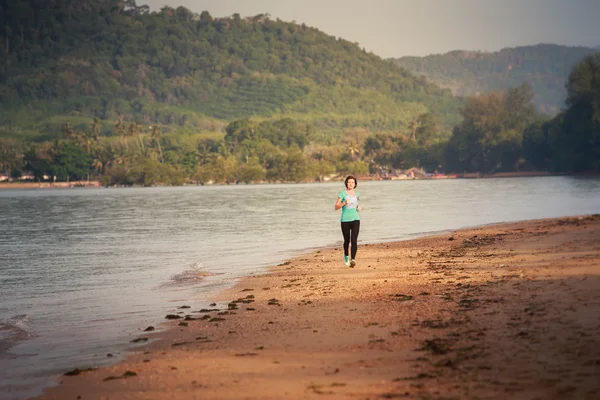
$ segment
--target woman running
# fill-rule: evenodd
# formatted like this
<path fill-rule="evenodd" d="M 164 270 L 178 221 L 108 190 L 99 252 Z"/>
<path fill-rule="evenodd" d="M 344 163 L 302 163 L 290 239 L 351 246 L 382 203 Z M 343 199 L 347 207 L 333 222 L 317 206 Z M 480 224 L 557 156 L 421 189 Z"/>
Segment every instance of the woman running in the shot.
<path fill-rule="evenodd" d="M 357 185 L 357 181 L 355 177 L 350 175 L 345 180 L 345 185 L 346 189 L 341 191 L 338 196 L 335 206 L 335 210 L 342 208 L 341 221 L 341 229 L 343 234 L 344 242 L 343 246 L 344 250 L 344 262 L 346 266 L 354 267 L 356 264 L 357 243 L 360 227 L 360 217 L 358 212 L 361 208 L 358 206 L 359 194 L 355 189 Z M 348 249 L 351 242 L 351 257 Z"/>

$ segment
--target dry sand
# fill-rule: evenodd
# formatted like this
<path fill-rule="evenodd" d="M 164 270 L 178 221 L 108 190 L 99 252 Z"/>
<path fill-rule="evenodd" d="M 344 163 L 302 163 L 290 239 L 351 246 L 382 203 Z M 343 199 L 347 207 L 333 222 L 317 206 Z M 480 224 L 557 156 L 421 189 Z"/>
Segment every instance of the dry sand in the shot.
<path fill-rule="evenodd" d="M 218 311 L 201 311 L 199 306 L 173 311 L 184 318 L 169 322 L 173 329 L 140 337 L 160 337 L 117 365 L 59 378 L 62 384 L 45 392 L 44 399 L 386 399 L 600 399 L 600 215 L 591 216 L 522 222 L 471 229 L 409 241 L 360 246 L 356 269 L 343 266 L 341 249 L 329 249 L 298 257 L 272 269 L 268 274 L 246 278 L 214 300 L 223 305 Z"/>

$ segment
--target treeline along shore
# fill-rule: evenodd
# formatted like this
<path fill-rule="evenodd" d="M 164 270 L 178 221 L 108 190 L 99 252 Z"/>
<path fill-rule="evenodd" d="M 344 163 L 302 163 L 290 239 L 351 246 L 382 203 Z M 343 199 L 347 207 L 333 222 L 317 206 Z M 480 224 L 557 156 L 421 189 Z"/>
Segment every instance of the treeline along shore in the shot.
<path fill-rule="evenodd" d="M 150 132 L 140 124 L 118 120 L 115 126 L 117 134 L 103 137 L 98 134 L 101 122 L 95 119 L 89 132 L 79 131 L 66 124 L 59 139 L 49 142 L 35 143 L 0 141 L 1 181 L 23 176 L 37 181 L 70 182 L 90 179 L 100 181 L 103 186 L 123 185 L 130 186 L 180 185 L 192 182 L 207 183 L 301 182 L 323 181 L 334 175 L 398 176 L 412 169 L 426 176 L 517 174 L 522 173 L 587 173 L 600 172 L 600 149 L 597 138 L 600 127 L 595 116 L 600 113 L 585 95 L 571 101 L 575 106 L 549 121 L 542 121 L 533 110 L 530 89 L 525 86 L 501 94 L 483 95 L 469 99 L 462 111 L 463 123 L 454 127 L 450 136 L 444 136 L 432 114 L 424 114 L 415 121 L 410 134 L 402 132 L 374 132 L 364 128 L 355 128 L 345 131 L 337 141 L 319 139 L 319 133 L 312 125 L 288 118 L 275 121 L 236 120 L 227 125 L 224 134 L 184 137 L 162 134 L 157 125 Z"/>
<path fill-rule="evenodd" d="M 385 180 L 419 180 L 426 179 L 430 180 L 457 179 L 497 178 L 535 177 L 546 176 L 557 176 L 566 174 L 555 174 L 545 171 L 512 172 L 488 174 L 475 173 L 455 174 L 427 174 L 423 170 L 415 169 L 409 171 L 383 175 L 359 175 L 358 179 L 362 181 Z M 56 188 L 60 189 L 88 187 L 102 187 L 103 183 L 99 181 L 50 182 L 46 181 L 38 182 L 24 181 L 0 182 L 0 189 L 43 189 Z M 341 176 L 336 176 L 332 177 L 328 177 L 323 181 L 343 181 L 345 177 Z M 191 182 L 186 185 L 200 185 L 201 183 L 197 182 Z M 269 182 L 252 182 L 256 184 L 269 184 Z M 201 185 L 209 184 L 213 184 L 212 181 Z"/>
<path fill-rule="evenodd" d="M 357 267 L 349 268 L 343 265 L 341 248 L 321 249 L 272 267 L 267 274 L 245 277 L 213 299 L 193 299 L 165 316 L 169 329 L 153 334 L 154 327 L 141 327 L 136 342 L 149 341 L 119 364 L 98 369 L 76 366 L 58 379 L 58 386 L 48 389 L 40 399 L 86 398 L 91 399 L 207 398 L 216 399 L 300 399 L 326 395 L 336 399 L 375 398 L 439 399 L 444 398 L 560 398 L 597 399 L 600 392 L 600 345 L 597 333 L 600 325 L 600 214 L 510 223 L 467 229 L 407 241 L 360 246 Z"/>

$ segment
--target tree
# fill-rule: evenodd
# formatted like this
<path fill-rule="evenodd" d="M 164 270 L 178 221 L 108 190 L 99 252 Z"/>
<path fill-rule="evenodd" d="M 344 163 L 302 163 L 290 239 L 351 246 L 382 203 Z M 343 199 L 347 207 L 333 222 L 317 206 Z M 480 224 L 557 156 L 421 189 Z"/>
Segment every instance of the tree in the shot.
<path fill-rule="evenodd" d="M 194 170 L 192 174 L 192 179 L 196 181 L 199 184 L 204 184 L 212 180 L 210 169 L 208 164 L 198 164 Z"/>
<path fill-rule="evenodd" d="M 404 160 L 403 152 L 406 145 L 406 140 L 404 136 L 396 134 L 384 133 L 377 133 L 366 139 L 364 147 L 365 156 L 378 167 L 387 169 L 402 168 Z"/>
<path fill-rule="evenodd" d="M 418 116 L 417 123 L 417 128 L 416 133 L 417 143 L 422 146 L 427 147 L 436 142 L 442 140 L 440 134 L 443 130 L 443 125 L 437 116 L 431 113 L 424 113 Z"/>
<path fill-rule="evenodd" d="M 311 166 L 313 173 L 313 175 L 316 176 L 319 181 L 323 181 L 326 176 L 332 174 L 336 172 L 335 166 L 329 161 L 322 159 L 311 162 Z M 368 171 L 368 165 L 367 167 L 367 173 Z"/>
<path fill-rule="evenodd" d="M 419 126 L 419 122 L 413 118 L 410 122 L 409 121 L 408 127 L 411 133 L 411 138 L 413 142 L 416 142 L 417 141 L 416 134 L 418 130 Z"/>
<path fill-rule="evenodd" d="M 526 84 L 502 94 L 493 92 L 488 94 L 469 98 L 461 112 L 463 119 L 462 123 L 454 128 L 445 153 L 445 164 L 451 170 L 460 172 L 467 171 L 485 172 L 508 171 L 518 169 L 522 155 L 522 146 L 523 130 L 530 125 L 536 116 L 532 100 L 531 88 Z"/>
<path fill-rule="evenodd" d="M 4 141 L 6 142 L 0 142 L 0 171 L 4 172 L 9 178 L 12 176 L 12 171 L 21 168 L 23 164 L 23 156 L 20 147 L 16 143 L 12 142 Z"/>
<path fill-rule="evenodd" d="M 54 150 L 48 143 L 37 146 L 31 146 L 25 153 L 23 157 L 23 161 L 27 170 L 32 172 L 34 176 L 37 180 L 42 180 L 45 175 L 53 175 L 52 171 L 54 156 Z"/>
<path fill-rule="evenodd" d="M 310 171 L 308 159 L 306 157 L 302 152 L 299 147 L 293 145 L 287 152 L 279 166 L 279 171 L 278 171 L 280 179 L 286 182 L 300 182 L 306 180 Z"/>
<path fill-rule="evenodd" d="M 566 85 L 567 91 L 567 96 L 566 103 L 569 109 L 576 109 L 580 107 L 586 109 L 591 119 L 586 122 L 600 124 L 600 51 L 586 57 L 572 69 Z"/>
<path fill-rule="evenodd" d="M 246 164 L 241 165 L 238 171 L 238 181 L 246 183 L 263 181 L 266 177 L 266 173 L 265 169 L 261 166 L 257 157 L 251 157 Z"/>
<path fill-rule="evenodd" d="M 142 133 L 142 127 L 138 124 L 134 122 L 133 122 L 128 125 L 129 136 L 134 137 L 140 155 L 145 155 L 145 147 L 143 142 Z"/>
<path fill-rule="evenodd" d="M 585 58 L 573 68 L 567 83 L 567 102 L 568 107 L 564 114 L 563 119 L 562 129 L 554 132 L 553 139 L 553 154 L 562 159 L 564 163 L 561 169 L 576 171 L 600 171 L 600 51 Z"/>
<path fill-rule="evenodd" d="M 99 140 L 101 131 L 102 125 L 96 116 L 90 126 L 92 139 L 96 142 Z"/>
<path fill-rule="evenodd" d="M 124 165 L 120 164 L 116 164 L 106 168 L 105 173 L 100 180 L 103 186 L 123 185 L 130 186 L 134 184 L 132 177 L 130 176 L 128 167 Z"/>
<path fill-rule="evenodd" d="M 202 11 L 199 18 L 201 23 L 203 24 L 207 24 L 213 21 L 213 19 L 209 12 L 207 11 Z"/>
<path fill-rule="evenodd" d="M 124 148 L 127 153 L 128 151 L 128 145 L 126 140 L 127 134 L 127 130 L 121 118 L 122 117 L 118 117 L 114 124 L 114 127 L 118 136 L 120 137 L 120 140 L 122 148 Z"/>
<path fill-rule="evenodd" d="M 347 151 L 352 161 L 356 160 L 357 157 L 360 152 L 360 148 L 359 147 L 356 143 L 352 142 L 348 145 L 347 150 Z"/>
<path fill-rule="evenodd" d="M 548 163 L 551 170 L 569 172 L 600 171 L 600 53 L 595 53 L 586 57 L 573 67 L 566 83 L 567 93 L 567 109 L 560 113 L 551 121 L 539 126 L 531 126 L 528 142 L 532 142 L 545 150 L 544 146 L 539 144 L 542 140 L 546 141 L 547 150 L 550 155 Z"/>
<path fill-rule="evenodd" d="M 507 90 L 504 96 L 505 122 L 505 129 L 509 130 L 513 129 L 517 131 L 521 132 L 535 120 L 537 113 L 533 100 L 534 95 L 531 85 L 525 83 L 520 86 L 515 88 L 511 88 Z"/>
<path fill-rule="evenodd" d="M 76 143 L 81 143 L 81 133 L 74 129 L 69 123 L 65 123 L 62 128 L 62 137 L 66 140 L 70 140 L 75 142 Z"/>
<path fill-rule="evenodd" d="M 258 138 L 257 132 L 259 132 L 257 124 L 249 119 L 240 119 L 232 122 L 226 127 L 226 133 L 224 140 L 228 146 L 228 148 L 231 152 L 235 152 L 242 143 L 254 140 Z"/>
<path fill-rule="evenodd" d="M 273 128 L 272 133 L 275 133 L 276 137 L 272 136 L 268 137 L 274 144 L 278 144 L 288 148 L 288 147 L 297 146 L 301 151 L 308 143 L 307 132 L 311 129 L 307 126 L 305 126 L 290 118 L 283 118 L 272 123 Z"/>
<path fill-rule="evenodd" d="M 66 180 L 66 181 L 82 179 L 89 172 L 90 164 L 90 157 L 82 148 L 71 142 L 65 142 L 60 148 L 53 161 L 52 168 L 53 175 L 57 177 L 58 180 Z"/>
<path fill-rule="evenodd" d="M 162 149 L 160 142 L 160 131 L 159 127 L 155 125 L 155 126 L 151 127 L 152 131 L 152 143 L 154 147 L 158 149 L 158 153 L 160 156 L 161 163 L 165 164 L 164 163 L 164 159 Z"/>
<path fill-rule="evenodd" d="M 238 167 L 238 162 L 235 156 L 231 155 L 227 156 L 218 155 L 212 162 L 206 166 L 210 177 L 216 183 L 234 183 L 237 179 L 236 175 Z"/>
<path fill-rule="evenodd" d="M 548 122 L 536 121 L 526 128 L 523 133 L 523 156 L 533 170 L 547 170 L 549 166 L 549 162 L 551 158 L 551 152 L 548 139 L 548 134 L 550 129 L 550 125 Z"/>

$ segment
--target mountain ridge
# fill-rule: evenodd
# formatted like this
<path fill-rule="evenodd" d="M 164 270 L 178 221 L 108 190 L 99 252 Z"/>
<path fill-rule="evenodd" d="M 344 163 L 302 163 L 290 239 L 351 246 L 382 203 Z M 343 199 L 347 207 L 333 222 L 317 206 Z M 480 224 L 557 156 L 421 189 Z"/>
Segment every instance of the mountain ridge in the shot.
<path fill-rule="evenodd" d="M 456 50 L 441 54 L 435 54 L 423 57 L 404 57 L 387 59 L 391 62 L 406 69 L 416 75 L 421 75 L 442 87 L 452 90 L 454 95 L 463 96 L 470 96 L 494 91 L 501 92 L 509 88 L 518 86 L 525 82 L 532 86 L 534 93 L 534 101 L 539 110 L 550 115 L 555 115 L 563 108 L 566 95 L 564 85 L 573 66 L 587 55 L 596 52 L 593 48 L 582 46 L 564 46 L 553 44 L 541 43 L 536 45 L 513 47 L 507 47 L 495 52 Z"/>
<path fill-rule="evenodd" d="M 76 126 L 88 126 L 93 118 L 111 122 L 117 119 L 137 120 L 147 125 L 158 124 L 209 130 L 237 118 L 272 118 L 291 117 L 313 123 L 320 129 L 337 131 L 358 126 L 376 130 L 401 130 L 421 114 L 433 112 L 449 126 L 457 122 L 460 103 L 451 93 L 360 48 L 357 44 L 327 35 L 315 28 L 271 19 L 265 14 L 244 18 L 237 14 L 224 18 L 213 18 L 208 12 L 194 13 L 184 7 L 163 7 L 160 11 L 150 12 L 148 6 L 137 6 L 134 1 L 92 0 L 83 5 L 67 0 L 55 0 L 51 8 L 45 0 L 29 0 L 18 7 L 11 2 L 0 16 L 0 21 L 7 29 L 0 31 L 0 52 L 7 61 L 0 64 L 0 99 L 5 107 L 0 113 L 0 131 L 9 131 L 15 127 L 36 131 L 55 131 L 66 122 Z"/>

